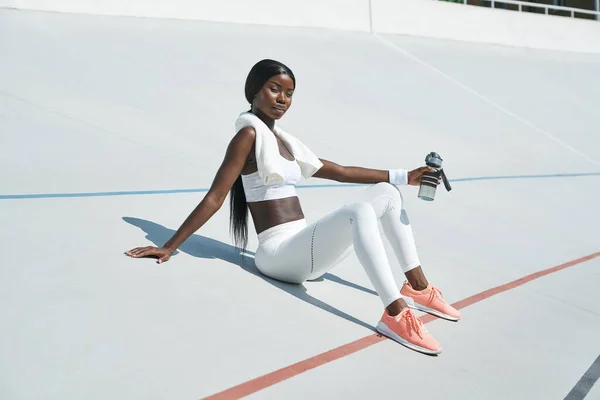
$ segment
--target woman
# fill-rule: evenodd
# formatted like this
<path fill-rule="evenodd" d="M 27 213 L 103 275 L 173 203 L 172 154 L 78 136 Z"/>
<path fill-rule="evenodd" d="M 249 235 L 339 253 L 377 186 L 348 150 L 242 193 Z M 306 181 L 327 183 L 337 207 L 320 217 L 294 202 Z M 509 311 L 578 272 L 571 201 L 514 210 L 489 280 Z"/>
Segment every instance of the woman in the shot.
<path fill-rule="evenodd" d="M 316 158 L 299 140 L 275 127 L 275 121 L 281 118 L 291 106 L 296 83 L 294 74 L 288 67 L 274 60 L 262 60 L 252 68 L 246 80 L 245 93 L 252 110 L 241 115 L 236 123 L 238 130 L 228 147 L 223 161 L 208 193 L 163 248 L 150 247 L 136 248 L 125 253 L 132 257 L 157 257 L 159 263 L 166 262 L 178 247 L 219 209 L 230 191 L 230 221 L 236 244 L 245 249 L 247 242 L 247 210 L 252 215 L 259 242 L 255 257 L 256 266 L 263 274 L 278 280 L 298 284 L 321 276 L 341 261 L 354 249 L 357 256 L 383 303 L 385 310 L 376 328 L 379 332 L 408 347 L 429 354 L 439 354 L 442 348 L 408 306 L 451 320 L 459 320 L 460 314 L 442 298 L 440 291 L 428 283 L 421 268 L 408 218 L 402 207 L 403 199 L 396 185 L 418 185 L 424 172 L 431 168 L 423 167 L 408 172 L 404 170 L 380 170 L 341 166 L 330 161 Z M 372 184 L 356 202 L 346 205 L 308 226 L 294 188 L 302 175 L 344 182 Z M 392 246 L 407 279 L 400 291 L 394 280 L 379 231 L 378 220 L 382 224 L 385 234 Z M 275 183 L 267 183 L 273 176 Z"/>

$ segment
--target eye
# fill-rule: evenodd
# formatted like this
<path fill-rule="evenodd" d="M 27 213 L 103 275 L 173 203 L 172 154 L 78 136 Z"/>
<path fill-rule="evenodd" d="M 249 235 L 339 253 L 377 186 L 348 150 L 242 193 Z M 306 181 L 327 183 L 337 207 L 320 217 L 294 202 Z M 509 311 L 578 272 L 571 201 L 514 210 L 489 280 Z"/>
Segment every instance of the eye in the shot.
<path fill-rule="evenodd" d="M 291 98 L 293 96 L 293 92 L 289 92 L 286 94 L 288 98 Z"/>
<path fill-rule="evenodd" d="M 274 86 L 272 87 L 271 88 L 271 92 L 276 93 L 278 92 L 278 89 Z"/>

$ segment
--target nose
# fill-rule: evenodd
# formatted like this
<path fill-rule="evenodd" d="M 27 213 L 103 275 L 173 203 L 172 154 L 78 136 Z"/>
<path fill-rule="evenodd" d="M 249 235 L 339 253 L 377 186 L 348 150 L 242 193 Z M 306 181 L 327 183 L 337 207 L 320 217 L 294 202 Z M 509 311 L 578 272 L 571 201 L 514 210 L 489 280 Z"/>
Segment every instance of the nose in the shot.
<path fill-rule="evenodd" d="M 282 90 L 277 97 L 277 102 L 281 104 L 285 104 L 286 102 L 286 97 L 284 92 Z"/>

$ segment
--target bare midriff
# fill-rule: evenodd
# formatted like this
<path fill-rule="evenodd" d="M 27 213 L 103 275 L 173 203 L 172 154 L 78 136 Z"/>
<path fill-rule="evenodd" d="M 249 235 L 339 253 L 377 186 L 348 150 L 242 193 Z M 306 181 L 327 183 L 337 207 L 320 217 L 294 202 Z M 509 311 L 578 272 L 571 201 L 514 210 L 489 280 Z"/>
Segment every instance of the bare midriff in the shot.
<path fill-rule="evenodd" d="M 257 234 L 262 232 L 272 227 L 289 222 L 303 219 L 304 217 L 298 197 L 289 197 L 287 198 L 248 203 L 249 208 L 252 216 Z"/>

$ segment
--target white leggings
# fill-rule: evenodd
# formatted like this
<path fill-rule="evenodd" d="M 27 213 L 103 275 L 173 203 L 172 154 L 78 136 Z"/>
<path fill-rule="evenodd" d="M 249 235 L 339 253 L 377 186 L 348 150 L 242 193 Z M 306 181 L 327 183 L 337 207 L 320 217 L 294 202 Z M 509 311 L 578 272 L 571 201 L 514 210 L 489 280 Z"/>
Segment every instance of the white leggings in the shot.
<path fill-rule="evenodd" d="M 315 279 L 327 272 L 350 254 L 353 245 L 356 254 L 385 307 L 401 296 L 390 267 L 379 230 L 378 221 L 381 221 L 384 233 L 393 248 L 404 273 L 420 265 L 411 228 L 406 213 L 402 207 L 403 200 L 400 191 L 394 186 L 388 183 L 378 183 L 368 188 L 357 202 L 347 204 L 308 226 L 304 219 L 278 225 L 261 232 L 258 236 L 259 246 L 256 252 L 255 261 L 257 268 L 265 275 L 281 281 L 299 284 L 307 280 Z"/>

